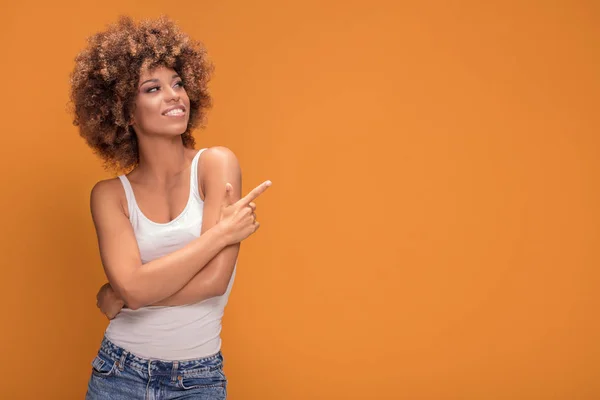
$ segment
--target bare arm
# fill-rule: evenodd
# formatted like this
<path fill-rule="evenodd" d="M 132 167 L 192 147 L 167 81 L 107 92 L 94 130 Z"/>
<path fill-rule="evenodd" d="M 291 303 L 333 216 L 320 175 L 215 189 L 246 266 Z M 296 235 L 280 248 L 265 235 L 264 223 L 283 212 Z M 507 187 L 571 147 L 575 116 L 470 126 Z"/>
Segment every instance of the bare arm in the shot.
<path fill-rule="evenodd" d="M 112 287 L 119 296 L 132 309 L 155 303 L 172 295 L 181 289 L 225 247 L 239 242 L 255 232 L 258 226 L 253 220 L 248 204 L 270 186 L 270 182 L 266 182 L 253 190 L 244 198 L 226 209 L 227 216 L 199 237 L 181 249 L 143 265 L 140 256 L 132 226 L 121 208 L 118 197 L 110 187 L 111 182 L 105 181 L 97 184 L 92 191 L 91 200 L 91 210 L 96 229 L 102 262 L 108 279 Z"/>
<path fill-rule="evenodd" d="M 214 147 L 207 150 L 200 156 L 198 168 L 204 172 L 199 175 L 201 180 L 200 184 L 204 189 L 205 194 L 201 234 L 204 234 L 217 224 L 220 216 L 220 208 L 223 202 L 222 189 L 229 182 L 232 186 L 230 200 L 235 202 L 241 198 L 241 170 L 235 154 L 229 149 L 222 147 Z M 216 256 L 179 291 L 171 296 L 154 304 L 155 305 L 172 306 L 196 303 L 206 299 L 224 294 L 232 275 L 239 252 L 240 242 L 226 247 Z"/>
<path fill-rule="evenodd" d="M 96 229 L 101 259 L 108 279 L 112 287 L 131 309 L 135 309 L 166 298 L 180 289 L 221 250 L 230 243 L 226 243 L 225 232 L 217 225 L 213 231 L 208 232 L 179 250 L 147 263 L 142 267 L 139 251 L 131 223 L 122 210 L 117 196 L 107 186 L 107 182 L 100 182 L 92 189 L 90 205 L 92 216 Z"/>

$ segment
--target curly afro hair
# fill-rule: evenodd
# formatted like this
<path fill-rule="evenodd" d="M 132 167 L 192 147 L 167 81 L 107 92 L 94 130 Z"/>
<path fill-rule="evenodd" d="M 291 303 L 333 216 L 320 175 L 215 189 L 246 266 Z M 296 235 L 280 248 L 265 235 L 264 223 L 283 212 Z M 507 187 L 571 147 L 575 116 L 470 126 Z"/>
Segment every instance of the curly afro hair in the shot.
<path fill-rule="evenodd" d="M 135 105 L 135 98 L 142 69 L 163 66 L 174 69 L 183 79 L 190 102 L 190 115 L 187 129 L 182 135 L 183 145 L 194 149 L 195 143 L 191 130 L 203 125 L 206 111 L 211 105 L 208 84 L 213 68 L 201 43 L 192 40 L 177 27 L 175 23 L 164 16 L 153 20 L 144 20 L 136 24 L 129 16 L 121 16 L 117 22 L 108 26 L 106 30 L 95 34 L 88 39 L 88 46 L 76 56 L 74 69 L 71 74 L 71 100 L 74 117 L 73 124 L 79 127 L 79 133 L 93 150 L 104 160 L 106 168 L 126 170 L 136 166 L 139 161 L 138 144 L 136 134 L 129 124 Z"/>

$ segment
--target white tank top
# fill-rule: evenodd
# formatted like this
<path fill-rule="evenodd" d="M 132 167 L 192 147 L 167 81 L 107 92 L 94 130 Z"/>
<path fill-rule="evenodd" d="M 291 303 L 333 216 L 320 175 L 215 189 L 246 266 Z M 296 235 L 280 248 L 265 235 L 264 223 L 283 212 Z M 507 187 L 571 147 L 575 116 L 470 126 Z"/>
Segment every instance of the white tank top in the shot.
<path fill-rule="evenodd" d="M 109 340 L 133 354 L 146 358 L 172 361 L 202 358 L 215 354 L 221 349 L 221 321 L 235 277 L 237 262 L 224 295 L 212 298 L 193 304 L 181 306 L 149 306 L 134 310 L 125 308 L 110 322 L 105 334 Z M 198 187 L 198 160 L 203 149 L 194 156 L 191 166 L 190 192 L 187 204 L 181 214 L 168 223 L 157 223 L 148 219 L 138 207 L 130 182 L 124 174 L 119 176 L 124 187 L 128 206 L 129 218 L 134 230 L 143 264 L 175 251 L 200 236 L 204 203 L 200 197 Z"/>

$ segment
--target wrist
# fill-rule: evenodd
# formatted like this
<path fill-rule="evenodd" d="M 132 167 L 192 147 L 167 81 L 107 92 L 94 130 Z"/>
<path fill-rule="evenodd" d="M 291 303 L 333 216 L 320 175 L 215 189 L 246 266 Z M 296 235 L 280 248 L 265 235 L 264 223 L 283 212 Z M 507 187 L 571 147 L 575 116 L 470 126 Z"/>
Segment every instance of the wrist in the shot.
<path fill-rule="evenodd" d="M 218 223 L 213 226 L 213 228 L 215 231 L 216 239 L 220 249 L 222 249 L 226 247 L 231 244 L 231 236 L 228 231 L 226 225 L 221 221 L 218 222 Z"/>

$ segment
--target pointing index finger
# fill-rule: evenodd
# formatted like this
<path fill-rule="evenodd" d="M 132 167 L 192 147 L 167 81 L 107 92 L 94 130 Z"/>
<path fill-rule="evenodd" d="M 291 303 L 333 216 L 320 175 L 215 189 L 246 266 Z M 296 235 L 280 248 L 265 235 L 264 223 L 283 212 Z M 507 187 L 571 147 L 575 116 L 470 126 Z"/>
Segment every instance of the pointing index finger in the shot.
<path fill-rule="evenodd" d="M 246 206 L 250 204 L 250 202 L 254 201 L 256 198 L 270 187 L 272 183 L 269 179 L 255 188 L 251 191 L 244 197 L 239 201 L 242 206 Z"/>

